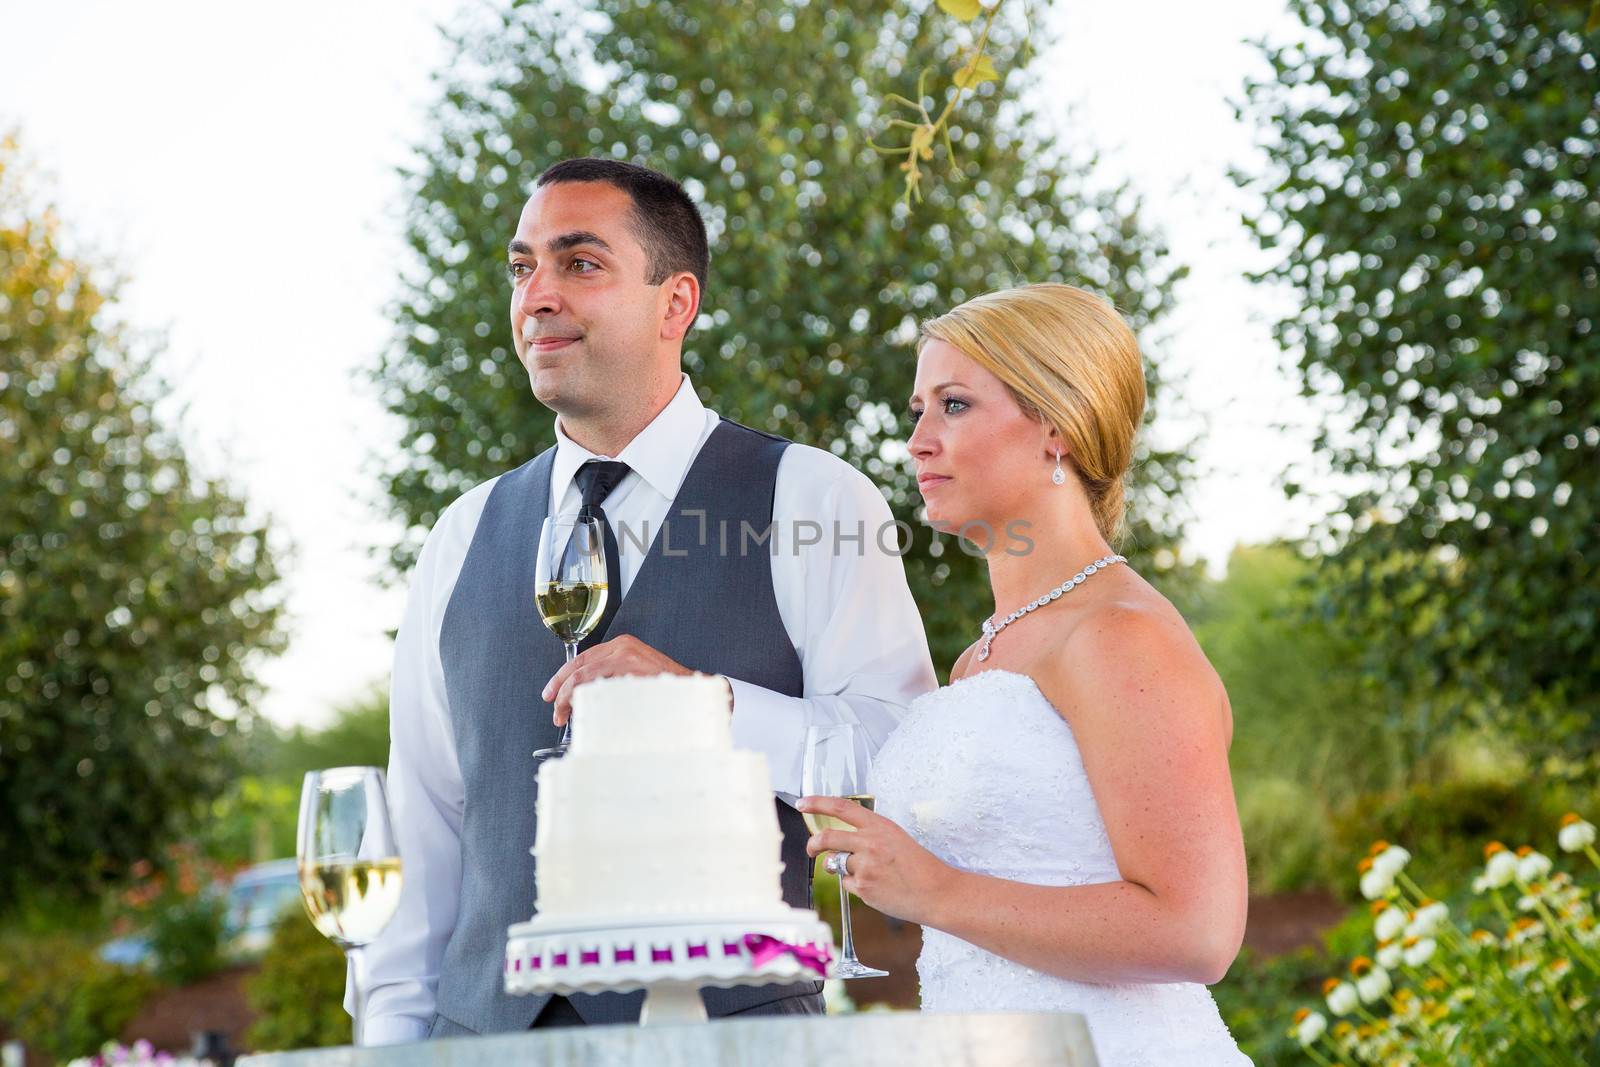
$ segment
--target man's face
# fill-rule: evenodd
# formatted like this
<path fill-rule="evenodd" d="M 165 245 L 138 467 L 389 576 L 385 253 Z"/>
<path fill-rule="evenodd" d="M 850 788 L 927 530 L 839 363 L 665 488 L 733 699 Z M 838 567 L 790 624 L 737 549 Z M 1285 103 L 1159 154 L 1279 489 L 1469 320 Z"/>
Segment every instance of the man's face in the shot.
<path fill-rule="evenodd" d="M 516 352 L 529 375 L 535 397 L 560 414 L 578 418 L 603 416 L 631 386 L 652 381 L 649 371 L 657 359 L 666 302 L 663 286 L 648 285 L 648 258 L 634 231 L 631 197 L 623 190 L 602 182 L 555 183 L 538 189 L 525 205 L 508 252 L 512 291 L 510 314 Z"/>

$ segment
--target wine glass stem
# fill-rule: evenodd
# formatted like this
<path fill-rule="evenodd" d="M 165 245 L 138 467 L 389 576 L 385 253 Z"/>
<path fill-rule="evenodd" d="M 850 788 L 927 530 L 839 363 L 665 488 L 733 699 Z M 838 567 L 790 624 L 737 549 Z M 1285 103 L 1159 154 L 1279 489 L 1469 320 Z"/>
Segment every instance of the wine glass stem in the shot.
<path fill-rule="evenodd" d="M 346 949 L 346 954 L 349 964 L 353 1014 L 352 1023 L 352 1046 L 359 1047 L 362 1041 L 366 993 L 362 972 L 362 957 L 361 948 L 352 946 Z"/>
<path fill-rule="evenodd" d="M 565 654 L 565 662 L 570 663 L 577 657 L 580 643 L 576 641 L 564 642 Z M 567 748 L 571 742 L 572 723 L 569 712 L 569 718 L 564 727 L 562 735 L 558 743 L 558 748 Z"/>
<path fill-rule="evenodd" d="M 850 894 L 844 883 L 844 876 L 839 874 L 839 889 L 841 913 L 841 922 L 843 938 L 843 960 L 848 963 L 856 963 L 857 959 L 854 948 L 850 910 Z"/>

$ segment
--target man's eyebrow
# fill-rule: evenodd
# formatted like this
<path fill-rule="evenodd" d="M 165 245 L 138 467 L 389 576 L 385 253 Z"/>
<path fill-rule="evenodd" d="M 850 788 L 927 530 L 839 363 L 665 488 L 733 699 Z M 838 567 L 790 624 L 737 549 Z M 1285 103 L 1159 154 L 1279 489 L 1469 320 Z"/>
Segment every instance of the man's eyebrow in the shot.
<path fill-rule="evenodd" d="M 607 252 L 613 252 L 612 248 L 604 239 L 589 231 L 572 231 L 551 239 L 546 247 L 552 252 L 559 252 L 583 245 L 591 245 Z M 508 255 L 531 255 L 535 250 L 525 242 L 517 238 L 508 245 Z"/>

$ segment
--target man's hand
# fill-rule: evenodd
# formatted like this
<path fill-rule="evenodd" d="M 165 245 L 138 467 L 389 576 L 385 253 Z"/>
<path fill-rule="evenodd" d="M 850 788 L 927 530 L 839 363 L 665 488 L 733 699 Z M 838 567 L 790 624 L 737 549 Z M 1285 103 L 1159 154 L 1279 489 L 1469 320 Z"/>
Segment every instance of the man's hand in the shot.
<path fill-rule="evenodd" d="M 633 636 L 625 635 L 598 644 L 580 653 L 570 662 L 565 664 L 548 682 L 541 694 L 541 698 L 554 703 L 554 725 L 564 726 L 570 717 L 572 692 L 579 685 L 599 678 L 621 676 L 669 674 L 686 675 L 695 673 Z"/>

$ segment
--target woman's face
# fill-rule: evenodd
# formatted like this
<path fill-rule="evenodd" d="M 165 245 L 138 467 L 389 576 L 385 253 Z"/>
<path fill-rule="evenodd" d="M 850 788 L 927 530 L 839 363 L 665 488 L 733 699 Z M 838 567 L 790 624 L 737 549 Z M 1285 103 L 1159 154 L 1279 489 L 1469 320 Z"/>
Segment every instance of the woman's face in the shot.
<path fill-rule="evenodd" d="M 946 342 L 932 339 L 920 351 L 910 410 L 915 426 L 908 445 L 916 466 L 918 487 L 925 502 L 928 521 L 938 530 L 964 534 L 982 548 L 1003 543 L 1011 520 L 1033 513 L 1026 501 L 1050 486 L 1048 461 L 1054 447 L 1047 428 L 1024 413 L 1005 385 L 998 378 Z"/>

